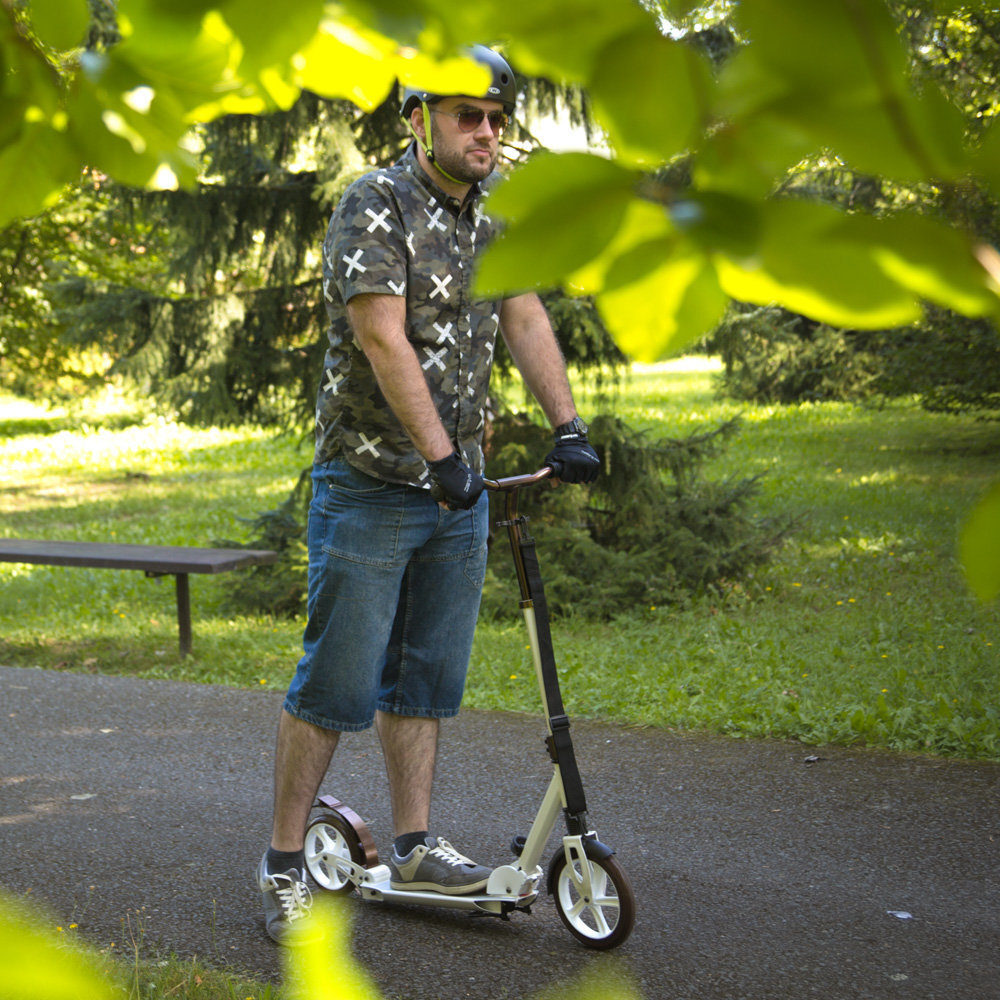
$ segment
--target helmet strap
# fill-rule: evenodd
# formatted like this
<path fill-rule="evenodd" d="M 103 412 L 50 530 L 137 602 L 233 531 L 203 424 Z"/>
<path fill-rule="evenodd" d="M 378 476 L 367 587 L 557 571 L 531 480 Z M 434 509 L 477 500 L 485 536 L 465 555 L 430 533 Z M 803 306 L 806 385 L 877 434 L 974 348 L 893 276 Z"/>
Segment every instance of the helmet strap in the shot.
<path fill-rule="evenodd" d="M 433 150 L 433 141 L 431 123 L 431 110 L 426 101 L 421 101 L 422 106 L 424 125 L 425 137 L 421 138 L 414 128 L 409 118 L 404 119 L 406 126 L 424 152 L 430 163 L 446 178 L 453 183 L 461 185 L 465 183 L 450 175 L 436 160 Z"/>

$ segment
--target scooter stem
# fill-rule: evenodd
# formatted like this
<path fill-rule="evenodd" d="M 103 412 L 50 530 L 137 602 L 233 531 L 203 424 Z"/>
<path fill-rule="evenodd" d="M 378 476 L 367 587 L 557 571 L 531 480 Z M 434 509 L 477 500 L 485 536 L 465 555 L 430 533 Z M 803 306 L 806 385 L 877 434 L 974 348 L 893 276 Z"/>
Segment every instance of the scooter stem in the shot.
<path fill-rule="evenodd" d="M 520 606 L 527 626 L 541 694 L 548 720 L 549 736 L 546 743 L 550 756 L 561 776 L 566 801 L 565 810 L 569 834 L 582 836 L 588 833 L 587 809 L 585 795 L 569 730 L 570 723 L 563 706 L 549 624 L 549 618 L 534 540 L 525 529 L 529 518 L 518 514 L 518 491 L 524 486 L 534 484 L 552 473 L 548 467 L 534 474 L 487 482 L 487 488 L 505 491 L 505 520 L 499 523 L 507 529 L 521 594 Z"/>

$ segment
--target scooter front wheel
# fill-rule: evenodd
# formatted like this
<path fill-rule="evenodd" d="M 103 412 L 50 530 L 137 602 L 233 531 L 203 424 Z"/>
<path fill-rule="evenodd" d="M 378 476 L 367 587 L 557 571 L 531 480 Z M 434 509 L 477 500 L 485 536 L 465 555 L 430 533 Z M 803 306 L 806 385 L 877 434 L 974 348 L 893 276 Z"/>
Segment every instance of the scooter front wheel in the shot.
<path fill-rule="evenodd" d="M 559 915 L 567 929 L 585 946 L 602 950 L 614 948 L 626 940 L 633 928 L 635 919 L 635 898 L 630 882 L 624 870 L 614 857 L 575 859 L 568 863 L 565 852 L 560 852 L 554 860 L 551 876 L 554 898 Z"/>
<path fill-rule="evenodd" d="M 312 820 L 307 827 L 305 839 L 305 862 L 307 870 L 315 882 L 321 889 L 334 893 L 346 894 L 354 890 L 354 883 L 341 872 L 336 865 L 336 859 L 341 858 L 364 864 L 364 851 L 354 830 L 346 820 L 337 813 L 322 813 Z"/>

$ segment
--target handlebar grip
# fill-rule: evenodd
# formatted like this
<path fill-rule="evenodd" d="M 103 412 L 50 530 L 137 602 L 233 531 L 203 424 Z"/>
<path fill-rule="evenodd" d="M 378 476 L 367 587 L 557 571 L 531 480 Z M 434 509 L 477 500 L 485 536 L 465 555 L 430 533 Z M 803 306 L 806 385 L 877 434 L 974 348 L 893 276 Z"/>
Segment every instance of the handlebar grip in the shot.
<path fill-rule="evenodd" d="M 484 485 L 487 490 L 498 492 L 509 492 L 529 485 L 533 485 L 553 475 L 553 469 L 549 466 L 545 466 L 533 473 L 525 474 L 502 478 L 497 480 L 484 479 Z"/>

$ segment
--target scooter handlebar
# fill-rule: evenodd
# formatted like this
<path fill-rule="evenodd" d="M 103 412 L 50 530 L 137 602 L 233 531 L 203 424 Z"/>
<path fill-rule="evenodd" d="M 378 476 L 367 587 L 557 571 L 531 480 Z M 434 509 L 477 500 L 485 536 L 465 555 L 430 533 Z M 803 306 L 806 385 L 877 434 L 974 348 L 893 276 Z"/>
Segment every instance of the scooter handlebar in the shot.
<path fill-rule="evenodd" d="M 499 492 L 510 492 L 539 482 L 553 475 L 553 469 L 549 466 L 545 466 L 533 473 L 502 478 L 496 480 L 484 479 L 484 485 L 487 490 Z"/>

